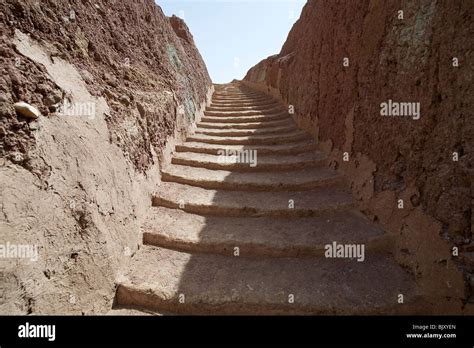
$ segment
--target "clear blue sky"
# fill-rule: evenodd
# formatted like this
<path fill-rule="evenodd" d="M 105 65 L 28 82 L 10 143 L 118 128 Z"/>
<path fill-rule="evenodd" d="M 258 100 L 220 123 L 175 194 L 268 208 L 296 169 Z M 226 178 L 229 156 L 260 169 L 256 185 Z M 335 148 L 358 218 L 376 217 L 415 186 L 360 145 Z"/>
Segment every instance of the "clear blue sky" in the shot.
<path fill-rule="evenodd" d="M 214 83 L 223 83 L 230 82 L 233 78 L 242 79 L 250 68 L 261 60 L 271 55 L 279 53 L 293 24 L 299 17 L 306 0 L 155 0 L 167 16 L 176 15 L 184 19 L 207 66 L 210 75 Z"/>

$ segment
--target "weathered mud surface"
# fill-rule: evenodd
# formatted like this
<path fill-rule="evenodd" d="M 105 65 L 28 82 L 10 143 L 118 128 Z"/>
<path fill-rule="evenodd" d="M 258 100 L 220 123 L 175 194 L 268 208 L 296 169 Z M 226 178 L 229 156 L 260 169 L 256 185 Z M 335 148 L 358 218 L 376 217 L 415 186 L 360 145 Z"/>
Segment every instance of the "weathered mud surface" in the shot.
<path fill-rule="evenodd" d="M 261 62 L 250 70 L 245 79 L 246 83 L 276 96 L 295 108 L 295 118 L 301 127 L 310 131 L 333 158 L 332 166 L 344 169 L 352 178 L 352 188 L 366 207 L 366 213 L 382 223 L 398 236 L 398 258 L 416 273 L 420 284 L 444 313 L 472 307 L 473 237 L 472 199 L 474 195 L 473 168 L 474 125 L 472 121 L 473 95 L 473 33 L 472 3 L 461 1 L 416 1 L 408 2 L 386 1 L 324 1 L 310 0 L 305 7 L 301 17 L 291 31 L 280 53 Z M 400 102 L 420 102 L 422 116 L 418 120 L 408 117 L 385 117 L 380 115 L 380 103 L 390 100 Z M 459 248 L 460 256 L 453 256 L 450 249 L 455 246 Z M 404 209 L 398 209 L 398 199 L 404 199 Z M 348 152 L 349 161 L 343 161 L 343 152 Z M 399 10 L 403 10 L 403 19 L 399 18 Z M 457 154 L 458 160 L 453 162 L 453 153 Z M 457 67 L 453 58 L 460 62 Z"/>
<path fill-rule="evenodd" d="M 119 266 L 133 254 L 141 240 L 139 225 L 151 202 L 151 194 L 159 183 L 159 165 L 167 158 L 167 146 L 185 135 L 194 118 L 198 118 L 212 86 L 204 63 L 184 22 L 176 17 L 168 18 L 152 0 L 128 1 L 41 1 L 5 0 L 0 3 L 0 208 L 0 244 L 37 246 L 38 260 L 12 257 L 0 259 L 0 313 L 14 314 L 29 313 L 105 313 L 110 309 L 115 291 L 114 277 Z M 29 103 L 42 113 L 37 120 L 26 119 L 15 112 L 13 104 L 20 101 Z"/>

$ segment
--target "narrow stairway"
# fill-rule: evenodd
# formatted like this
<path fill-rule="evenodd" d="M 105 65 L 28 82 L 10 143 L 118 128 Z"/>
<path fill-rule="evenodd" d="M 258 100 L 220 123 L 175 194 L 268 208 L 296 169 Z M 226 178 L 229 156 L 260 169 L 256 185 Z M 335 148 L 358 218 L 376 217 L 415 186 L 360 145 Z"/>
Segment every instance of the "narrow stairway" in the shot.
<path fill-rule="evenodd" d="M 184 144 L 177 145 L 170 165 L 162 170 L 162 184 L 153 198 L 153 208 L 143 228 L 143 246 L 135 255 L 119 281 L 116 300 L 118 306 L 147 309 L 165 313 L 198 314 L 376 314 L 411 313 L 418 298 L 413 277 L 395 262 L 390 252 L 393 241 L 391 237 L 359 212 L 342 175 L 325 166 L 326 158 L 309 135 L 298 128 L 284 107 L 269 96 L 234 82 L 217 89 L 197 128 Z M 325 256 L 325 246 L 332 243 L 364 245 L 364 257 L 342 258 Z M 225 160 L 222 150 L 229 154 L 239 154 L 238 161 Z"/>

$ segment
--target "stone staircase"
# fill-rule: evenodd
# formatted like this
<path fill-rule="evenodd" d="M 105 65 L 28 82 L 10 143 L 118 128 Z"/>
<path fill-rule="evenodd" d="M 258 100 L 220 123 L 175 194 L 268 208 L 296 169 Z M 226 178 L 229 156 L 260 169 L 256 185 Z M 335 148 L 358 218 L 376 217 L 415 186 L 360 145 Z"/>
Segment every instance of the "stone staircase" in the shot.
<path fill-rule="evenodd" d="M 326 168 L 325 155 L 317 150 L 316 144 L 308 134 L 298 128 L 283 106 L 272 98 L 234 82 L 218 89 L 197 128 L 185 143 L 177 146 L 170 165 L 162 170 L 162 184 L 153 198 L 153 208 L 143 228 L 143 247 L 134 255 L 130 264 L 118 281 L 116 304 L 121 307 L 140 308 L 165 313 L 198 314 L 373 314 L 414 313 L 414 304 L 419 300 L 413 277 L 397 264 L 391 255 L 392 238 L 359 212 L 341 173 Z M 364 245 L 365 257 L 361 263 L 355 258 L 325 258 L 325 246 L 334 243 Z M 225 161 L 221 153 L 223 149 L 240 154 L 256 150 L 257 163 Z M 401 293 L 404 303 L 399 303 Z"/>

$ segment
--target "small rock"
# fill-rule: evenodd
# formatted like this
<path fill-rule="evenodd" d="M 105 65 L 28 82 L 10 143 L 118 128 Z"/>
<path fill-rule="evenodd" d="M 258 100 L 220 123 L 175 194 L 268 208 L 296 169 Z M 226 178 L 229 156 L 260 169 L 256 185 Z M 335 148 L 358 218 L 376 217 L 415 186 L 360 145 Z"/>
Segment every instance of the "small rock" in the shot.
<path fill-rule="evenodd" d="M 117 79 L 115 77 L 108 73 L 106 73 L 104 74 L 104 78 L 106 82 L 106 83 L 113 87 L 117 87 L 118 85 Z"/>
<path fill-rule="evenodd" d="M 59 111 L 60 111 L 61 104 L 54 104 L 56 105 L 52 105 L 48 107 L 49 114 L 50 113 L 55 113 Z"/>
<path fill-rule="evenodd" d="M 126 106 L 129 106 L 130 104 L 130 100 L 128 96 L 124 95 L 123 94 L 120 98 L 120 102 Z"/>
<path fill-rule="evenodd" d="M 24 102 L 19 102 L 14 104 L 15 111 L 20 115 L 26 118 L 32 119 L 36 119 L 40 116 L 40 112 L 36 108 L 29 104 Z"/>
<path fill-rule="evenodd" d="M 44 96 L 48 95 L 50 93 L 52 88 L 48 85 L 43 83 L 44 84 L 39 84 L 36 89 L 36 90 Z"/>
<path fill-rule="evenodd" d="M 13 152 L 12 154 L 11 152 L 10 158 L 13 163 L 22 163 L 24 161 L 24 157 L 22 153 L 18 152 Z"/>
<path fill-rule="evenodd" d="M 50 94 L 45 98 L 45 105 L 50 106 L 54 105 L 60 102 L 61 101 L 61 97 L 58 92 L 54 92 Z"/>

